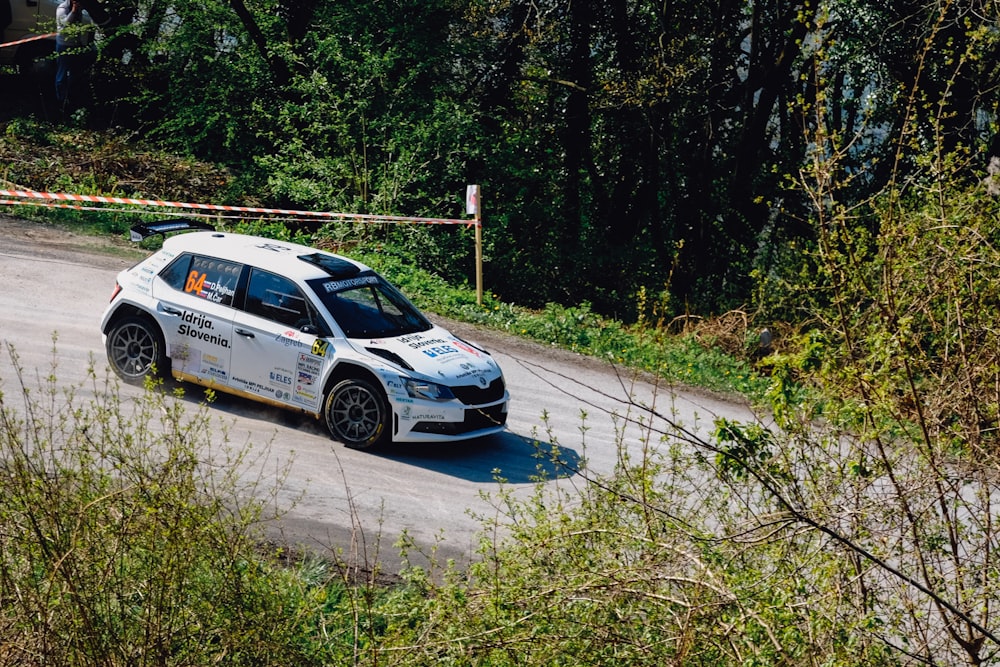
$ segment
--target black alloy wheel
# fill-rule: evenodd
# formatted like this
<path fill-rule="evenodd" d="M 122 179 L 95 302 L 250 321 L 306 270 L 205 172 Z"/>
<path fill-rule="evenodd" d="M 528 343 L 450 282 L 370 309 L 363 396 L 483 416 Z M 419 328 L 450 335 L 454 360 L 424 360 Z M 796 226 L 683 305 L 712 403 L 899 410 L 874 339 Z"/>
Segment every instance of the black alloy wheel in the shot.
<path fill-rule="evenodd" d="M 145 318 L 132 316 L 123 318 L 114 324 L 107 337 L 106 348 L 109 362 L 116 373 L 125 381 L 131 383 L 141 383 L 146 376 L 154 372 L 163 370 L 165 362 L 163 339 L 156 324 Z"/>
<path fill-rule="evenodd" d="M 381 390 L 363 379 L 347 379 L 336 384 L 328 395 L 325 405 L 325 414 L 328 427 L 335 439 L 354 449 L 370 449 L 389 440 L 388 412 L 385 398 Z"/>

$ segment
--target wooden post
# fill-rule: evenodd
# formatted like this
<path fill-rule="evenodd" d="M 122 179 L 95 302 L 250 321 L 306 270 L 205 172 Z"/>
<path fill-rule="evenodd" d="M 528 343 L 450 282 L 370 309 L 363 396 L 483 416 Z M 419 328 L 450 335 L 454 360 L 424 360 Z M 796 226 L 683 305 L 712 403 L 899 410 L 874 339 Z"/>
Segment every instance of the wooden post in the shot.
<path fill-rule="evenodd" d="M 476 286 L 477 304 L 482 306 L 483 300 L 482 233 L 482 218 L 480 193 L 478 185 L 468 185 L 466 195 L 466 213 L 474 215 L 476 275 Z"/>

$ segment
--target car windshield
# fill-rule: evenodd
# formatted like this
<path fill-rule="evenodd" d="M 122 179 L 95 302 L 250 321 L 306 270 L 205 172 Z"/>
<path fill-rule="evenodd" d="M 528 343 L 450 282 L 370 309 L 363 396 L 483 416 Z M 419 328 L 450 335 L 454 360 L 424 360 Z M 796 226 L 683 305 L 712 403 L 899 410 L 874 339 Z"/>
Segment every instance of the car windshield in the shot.
<path fill-rule="evenodd" d="M 330 312 L 348 338 L 389 338 L 428 330 L 433 326 L 400 292 L 374 272 L 367 271 L 353 277 L 344 279 L 323 278 L 306 281 Z"/>

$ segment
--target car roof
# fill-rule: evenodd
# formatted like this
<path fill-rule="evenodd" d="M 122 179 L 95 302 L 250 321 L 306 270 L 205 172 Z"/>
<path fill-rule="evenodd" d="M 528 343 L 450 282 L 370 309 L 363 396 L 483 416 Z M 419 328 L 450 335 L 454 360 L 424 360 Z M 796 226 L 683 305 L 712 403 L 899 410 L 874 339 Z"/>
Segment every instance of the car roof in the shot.
<path fill-rule="evenodd" d="M 343 275 L 332 271 L 345 271 L 352 276 L 361 271 L 370 270 L 368 266 L 352 259 L 304 245 L 257 236 L 223 232 L 205 232 L 179 233 L 164 240 L 163 248 L 175 253 L 189 252 L 229 261 L 247 264 L 274 272 L 293 279 L 305 280 Z M 302 261 L 302 256 L 311 258 L 315 261 Z"/>

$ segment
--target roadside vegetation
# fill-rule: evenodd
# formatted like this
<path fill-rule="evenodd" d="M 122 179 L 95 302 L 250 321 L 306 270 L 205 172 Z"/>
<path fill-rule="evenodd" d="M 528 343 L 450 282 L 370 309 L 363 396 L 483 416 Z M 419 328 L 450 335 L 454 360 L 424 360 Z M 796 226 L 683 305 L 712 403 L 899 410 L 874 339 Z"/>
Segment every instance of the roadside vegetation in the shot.
<path fill-rule="evenodd" d="M 479 560 L 462 572 L 431 557 L 429 566 L 385 574 L 376 563 L 349 562 L 350 545 L 332 545 L 323 558 L 300 557 L 262 541 L 259 521 L 278 509 L 265 500 L 271 492 L 242 476 L 266 442 L 235 446 L 204 409 L 151 384 L 141 402 L 121 401 L 114 381 L 92 374 L 97 400 L 79 404 L 76 389 L 59 385 L 57 367 L 35 388 L 19 369 L 0 383 L 5 532 L 0 575 L 4 664 L 279 664 L 506 665 L 595 664 L 776 665 L 893 665 L 920 662 L 995 664 L 1000 643 L 993 619 L 1000 600 L 997 453 L 998 359 L 993 307 L 1000 299 L 995 201 L 979 185 L 929 178 L 881 193 L 859 209 L 840 207 L 828 188 L 837 163 L 819 160 L 800 185 L 825 202 L 805 284 L 773 276 L 768 295 L 793 301 L 811 317 L 787 335 L 782 347 L 762 354 L 743 317 L 698 326 L 655 318 L 627 325 L 599 317 L 584 304 L 531 310 L 503 303 L 491 293 L 479 307 L 468 284 L 454 285 L 406 260 L 407 230 L 326 228 L 308 232 L 272 222 L 223 223 L 234 229 L 303 240 L 353 254 L 380 267 L 426 308 L 697 384 L 731 372 L 751 378 L 749 394 L 772 412 L 776 427 L 719 422 L 712 440 L 698 439 L 681 423 L 662 433 L 650 428 L 653 407 L 635 404 L 614 419 L 645 425 L 641 443 L 618 441 L 620 465 L 606 477 L 575 469 L 570 486 L 539 484 L 531 497 L 509 493 L 502 479 L 491 498 L 497 511 L 483 520 Z M 106 232 L 120 235 L 135 216 L 109 213 L 87 217 Z M 540 424 L 537 456 L 549 457 L 557 444 L 586 451 L 585 422 L 578 443 L 556 443 Z M 81 214 L 71 209 L 26 210 L 71 225 Z M 395 546 L 407 554 L 414 547 L 403 534 Z M 866 230 L 877 219 L 879 235 Z"/>
<path fill-rule="evenodd" d="M 93 105 L 57 126 L 27 114 L 7 121 L 0 141 L 0 176 L 10 187 L 360 212 L 441 213 L 468 179 L 497 193 L 487 220 L 487 293 L 481 306 L 470 287 L 472 245 L 469 231 L 218 219 L 220 227 L 294 239 L 359 257 L 385 273 L 425 309 L 617 363 L 664 380 L 660 407 L 634 404 L 620 414 L 583 419 L 578 442 L 557 442 L 539 423 L 536 455 L 584 451 L 588 419 L 611 419 L 641 427 L 642 437 L 600 445 L 617 447 L 619 466 L 606 476 L 581 468 L 529 495 L 499 479 L 483 517 L 479 559 L 463 571 L 431 558 L 396 574 L 350 561 L 338 544 L 321 560 L 266 546 L 257 530 L 276 508 L 250 471 L 266 443 L 230 443 L 224 424 L 188 399 L 151 384 L 138 402 L 122 400 L 115 382 L 93 372 L 94 401 L 79 401 L 76 388 L 60 386 L 57 365 L 34 386 L 6 348 L 13 375 L 0 378 L 0 664 L 201 664 L 489 665 L 1000 665 L 1000 201 L 997 198 L 995 11 L 983 3 L 806 2 L 788 10 L 754 1 L 728 14 L 696 3 L 396 3 L 384 14 L 365 4 L 315 10 L 279 3 L 281 9 L 257 16 L 212 3 L 171 3 L 176 19 L 152 13 L 129 61 L 104 58 L 121 87 L 96 87 Z M 768 418 L 749 424 L 718 421 L 711 439 L 672 421 L 666 392 L 672 382 L 747 396 Z M 120 237 L 148 212 L 19 206 L 11 212 Z M 129 128 L 93 127 L 124 114 Z M 396 545 L 405 555 L 415 548 L 403 534 Z"/>
<path fill-rule="evenodd" d="M 570 305 L 550 303 L 537 310 L 511 303 L 487 289 L 481 306 L 469 281 L 448 280 L 444 274 L 454 269 L 445 253 L 415 261 L 416 248 L 458 244 L 467 250 L 474 246 L 470 229 L 430 230 L 337 222 L 324 225 L 299 221 L 216 218 L 211 220 L 218 228 L 301 242 L 352 256 L 384 273 L 425 310 L 607 360 L 625 368 L 647 371 L 672 382 L 755 399 L 761 398 L 766 384 L 753 362 L 768 350 L 762 349 L 759 330 L 753 330 L 752 315 L 737 309 L 721 317 L 671 316 L 668 306 L 641 290 L 634 308 L 642 316 L 629 324 L 597 313 L 589 302 Z M 107 134 L 73 131 L 29 120 L 9 123 L 0 142 L 0 161 L 7 165 L 0 177 L 12 188 L 41 190 L 52 189 L 81 194 L 105 195 L 139 183 L 169 201 L 220 201 L 226 198 L 232 179 L 212 165 L 144 149 Z M 140 222 L 158 219 L 134 207 L 109 207 L 117 210 L 78 210 L 75 206 L 51 208 L 27 204 L 9 208 L 10 214 L 62 225 L 79 232 L 98 234 L 127 243 L 128 228 Z"/>

